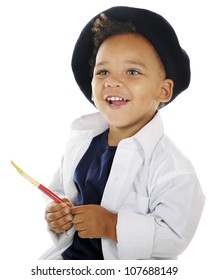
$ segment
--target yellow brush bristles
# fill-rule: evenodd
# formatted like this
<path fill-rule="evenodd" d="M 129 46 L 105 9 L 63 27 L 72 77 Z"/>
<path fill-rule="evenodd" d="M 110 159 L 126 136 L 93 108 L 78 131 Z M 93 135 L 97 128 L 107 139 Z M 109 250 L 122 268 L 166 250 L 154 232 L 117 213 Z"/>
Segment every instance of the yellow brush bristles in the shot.
<path fill-rule="evenodd" d="M 11 162 L 11 163 L 16 170 L 26 179 L 35 186 L 37 187 L 41 184 L 35 180 L 27 174 L 19 167 L 12 161 Z"/>

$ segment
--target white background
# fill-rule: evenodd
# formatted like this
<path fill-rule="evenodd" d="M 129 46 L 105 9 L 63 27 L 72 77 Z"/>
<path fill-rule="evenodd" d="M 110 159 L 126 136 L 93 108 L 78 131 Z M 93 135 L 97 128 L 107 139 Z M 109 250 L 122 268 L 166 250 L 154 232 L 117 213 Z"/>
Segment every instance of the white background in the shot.
<path fill-rule="evenodd" d="M 192 79 L 190 87 L 184 92 L 171 104 L 161 110 L 166 132 L 185 154 L 189 157 L 196 169 L 204 192 L 207 197 L 207 158 L 208 154 L 207 111 L 208 94 L 207 89 L 207 70 L 208 58 L 207 26 L 208 26 L 206 1 L 202 1 L 130 0 L 91 1 L 43 0 L 32 1 L 28 0 L 6 0 L 0 2 L 0 141 L 1 219 L 0 244 L 2 260 L 7 264 L 12 261 L 20 265 L 25 261 L 35 262 L 38 258 L 52 243 L 47 233 L 44 218 L 45 205 L 41 193 L 19 175 L 10 164 L 11 159 L 37 180 L 47 186 L 59 164 L 69 133 L 70 125 L 73 120 L 81 115 L 96 111 L 93 107 L 85 98 L 80 91 L 74 80 L 70 65 L 72 50 L 81 30 L 90 19 L 100 12 L 114 5 L 124 5 L 150 9 L 163 15 L 172 25 L 178 35 L 181 45 L 188 53 L 191 59 Z M 196 235 L 188 248 L 179 258 L 180 262 L 192 269 L 198 264 L 203 272 L 203 266 L 207 265 L 208 233 L 207 221 L 208 213 L 206 204 Z"/>

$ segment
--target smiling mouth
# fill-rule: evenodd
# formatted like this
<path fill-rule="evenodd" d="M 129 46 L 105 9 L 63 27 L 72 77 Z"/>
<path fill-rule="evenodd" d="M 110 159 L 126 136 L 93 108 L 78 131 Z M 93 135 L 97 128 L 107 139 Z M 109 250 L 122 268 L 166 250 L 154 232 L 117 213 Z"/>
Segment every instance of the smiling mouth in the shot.
<path fill-rule="evenodd" d="M 126 105 L 129 100 L 126 99 L 121 97 L 115 96 L 109 96 L 111 97 L 107 97 L 106 100 L 109 104 L 111 106 L 116 107 L 124 105 Z"/>

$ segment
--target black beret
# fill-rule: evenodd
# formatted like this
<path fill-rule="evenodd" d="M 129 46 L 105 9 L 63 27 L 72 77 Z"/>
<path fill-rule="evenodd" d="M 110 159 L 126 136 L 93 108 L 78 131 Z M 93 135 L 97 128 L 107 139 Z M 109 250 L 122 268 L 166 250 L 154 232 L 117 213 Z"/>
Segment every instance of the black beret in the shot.
<path fill-rule="evenodd" d="M 154 47 L 160 57 L 165 69 L 167 78 L 171 79 L 174 83 L 173 96 L 169 103 L 179 94 L 189 86 L 190 80 L 190 63 L 188 55 L 181 47 L 176 34 L 174 30 L 167 20 L 160 15 L 149 10 L 122 6 L 116 6 L 102 12 L 111 19 L 121 21 L 131 21 L 136 28 L 136 31 L 147 39 Z M 76 82 L 88 100 L 92 103 L 91 98 L 92 91 L 91 90 L 91 80 L 92 78 L 90 74 L 91 67 L 89 64 L 89 60 L 92 56 L 94 47 L 92 27 L 95 21 L 101 14 L 98 14 L 88 22 L 82 31 L 76 43 L 72 56 L 72 68 Z"/>

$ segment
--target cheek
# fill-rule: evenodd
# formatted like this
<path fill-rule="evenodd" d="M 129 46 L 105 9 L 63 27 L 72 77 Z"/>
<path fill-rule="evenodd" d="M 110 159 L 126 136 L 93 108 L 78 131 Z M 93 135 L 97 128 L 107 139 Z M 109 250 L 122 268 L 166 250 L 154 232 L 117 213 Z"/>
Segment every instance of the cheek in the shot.
<path fill-rule="evenodd" d="M 131 87 L 131 91 L 133 99 L 137 102 L 135 103 L 142 103 L 147 99 L 149 94 L 148 95 L 149 90 L 147 88 L 144 84 L 137 84 L 139 83 L 136 84 L 132 86 Z"/>
<path fill-rule="evenodd" d="M 157 90 L 154 84 L 149 82 L 148 83 L 144 83 L 135 85 L 131 88 L 133 93 L 134 99 L 139 100 L 143 103 L 148 102 L 154 99 L 155 100 L 157 94 Z"/>

